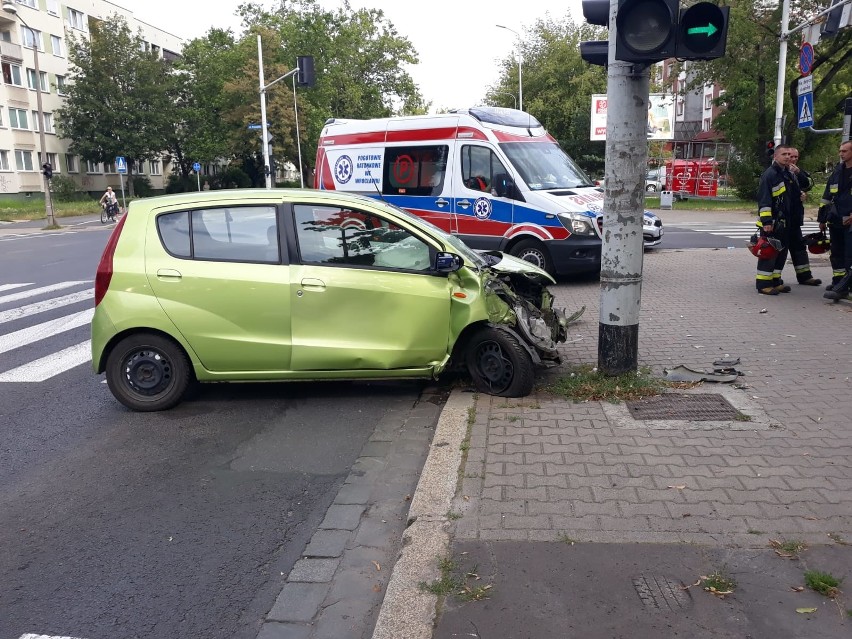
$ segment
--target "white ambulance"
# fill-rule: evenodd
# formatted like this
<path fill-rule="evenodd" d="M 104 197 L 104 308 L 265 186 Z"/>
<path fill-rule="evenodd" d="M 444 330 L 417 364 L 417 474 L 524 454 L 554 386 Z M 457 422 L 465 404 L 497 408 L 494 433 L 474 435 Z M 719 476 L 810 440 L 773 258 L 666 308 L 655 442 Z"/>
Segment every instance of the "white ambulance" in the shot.
<path fill-rule="evenodd" d="M 515 109 L 476 107 L 442 114 L 367 120 L 328 119 L 319 137 L 314 188 L 356 192 L 380 198 L 409 211 L 454 234 L 474 249 L 499 250 L 532 262 L 553 274 L 573 274 L 600 270 L 603 190 L 596 187 L 533 116 Z M 663 223 L 646 211 L 643 231 L 646 247 L 660 243 Z"/>

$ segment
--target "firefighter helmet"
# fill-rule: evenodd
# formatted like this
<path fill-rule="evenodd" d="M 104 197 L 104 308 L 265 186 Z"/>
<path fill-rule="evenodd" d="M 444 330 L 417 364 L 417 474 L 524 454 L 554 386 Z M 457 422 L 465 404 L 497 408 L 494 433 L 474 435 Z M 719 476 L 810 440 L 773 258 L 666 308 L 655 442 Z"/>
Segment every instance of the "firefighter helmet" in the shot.
<path fill-rule="evenodd" d="M 753 237 L 751 242 L 748 247 L 752 254 L 761 259 L 774 259 L 783 248 L 783 246 L 779 240 L 775 238 L 761 237 Z"/>
<path fill-rule="evenodd" d="M 807 247 L 809 252 L 813 254 L 822 254 L 830 249 L 830 242 L 823 231 L 808 234 L 804 236 L 804 242 Z"/>

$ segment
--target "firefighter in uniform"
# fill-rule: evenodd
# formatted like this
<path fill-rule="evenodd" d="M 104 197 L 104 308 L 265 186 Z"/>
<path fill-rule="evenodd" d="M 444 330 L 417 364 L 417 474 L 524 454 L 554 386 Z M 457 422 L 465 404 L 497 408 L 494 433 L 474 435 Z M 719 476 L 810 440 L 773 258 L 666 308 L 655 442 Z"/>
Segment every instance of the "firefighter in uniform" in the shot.
<path fill-rule="evenodd" d="M 832 284 L 824 295 L 827 299 L 841 299 L 847 296 L 850 288 L 848 275 L 852 274 L 852 166 L 852 140 L 841 143 L 839 150 L 840 161 L 829 178 L 822 198 L 818 216 L 821 231 L 828 228 L 831 248 Z M 845 216 L 847 219 L 845 225 L 843 220 Z M 831 203 L 835 207 L 830 210 Z"/>
<path fill-rule="evenodd" d="M 756 287 L 759 294 L 772 295 L 790 292 L 792 287 L 783 283 L 781 274 L 789 253 L 792 259 L 798 283 L 817 287 L 822 281 L 812 276 L 806 247 L 802 236 L 801 227 L 803 222 L 802 191 L 810 187 L 810 181 L 803 176 L 795 175 L 790 171 L 791 147 L 780 144 L 775 150 L 772 164 L 761 176 L 758 190 L 759 226 L 764 234 L 780 241 L 782 248 L 774 258 L 759 259 L 757 264 Z"/>

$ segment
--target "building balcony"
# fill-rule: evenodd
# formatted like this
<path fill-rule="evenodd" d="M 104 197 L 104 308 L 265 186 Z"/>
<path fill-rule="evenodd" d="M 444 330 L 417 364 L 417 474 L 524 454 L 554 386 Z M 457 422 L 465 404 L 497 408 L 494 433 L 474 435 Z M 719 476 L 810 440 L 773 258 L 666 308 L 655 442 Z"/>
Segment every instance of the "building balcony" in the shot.
<path fill-rule="evenodd" d="M 4 60 L 20 62 L 23 61 L 22 52 L 22 47 L 18 44 L 0 40 L 0 56 Z"/>

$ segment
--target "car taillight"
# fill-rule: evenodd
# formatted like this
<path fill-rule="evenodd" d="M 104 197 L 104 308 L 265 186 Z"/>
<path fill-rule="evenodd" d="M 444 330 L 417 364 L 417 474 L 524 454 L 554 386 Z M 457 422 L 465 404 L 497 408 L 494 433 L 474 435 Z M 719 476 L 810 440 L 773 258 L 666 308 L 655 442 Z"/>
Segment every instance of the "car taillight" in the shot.
<path fill-rule="evenodd" d="M 113 272 L 113 259 L 118 240 L 128 215 L 126 213 L 118 222 L 113 230 L 104 250 L 97 268 L 95 282 L 95 292 L 94 294 L 95 306 L 99 304 L 108 290 Z"/>

